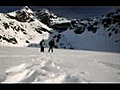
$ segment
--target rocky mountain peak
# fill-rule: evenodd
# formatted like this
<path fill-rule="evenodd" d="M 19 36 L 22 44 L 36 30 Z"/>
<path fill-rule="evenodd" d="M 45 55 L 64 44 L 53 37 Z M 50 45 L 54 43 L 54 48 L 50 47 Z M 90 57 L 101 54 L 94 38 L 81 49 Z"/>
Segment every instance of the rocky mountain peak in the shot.
<path fill-rule="evenodd" d="M 26 6 L 22 7 L 23 8 L 19 11 L 26 11 L 24 12 L 29 13 L 33 14 L 34 12 L 27 6 Z"/>

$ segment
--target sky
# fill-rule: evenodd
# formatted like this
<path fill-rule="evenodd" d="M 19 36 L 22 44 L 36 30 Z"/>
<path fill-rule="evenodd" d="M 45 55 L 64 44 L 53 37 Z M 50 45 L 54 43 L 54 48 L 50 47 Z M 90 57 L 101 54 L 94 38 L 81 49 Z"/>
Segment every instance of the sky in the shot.
<path fill-rule="evenodd" d="M 101 16 L 107 14 L 109 12 L 115 11 L 116 10 L 120 8 L 120 6 L 27 6 L 33 10 L 37 10 L 42 8 L 46 8 L 56 14 L 59 14 L 60 16 L 64 16 L 64 17 L 72 19 L 75 18 L 77 19 L 78 18 L 90 17 L 97 16 Z M 12 11 L 21 9 L 23 6 L 0 6 L 0 12 L 12 12 Z"/>

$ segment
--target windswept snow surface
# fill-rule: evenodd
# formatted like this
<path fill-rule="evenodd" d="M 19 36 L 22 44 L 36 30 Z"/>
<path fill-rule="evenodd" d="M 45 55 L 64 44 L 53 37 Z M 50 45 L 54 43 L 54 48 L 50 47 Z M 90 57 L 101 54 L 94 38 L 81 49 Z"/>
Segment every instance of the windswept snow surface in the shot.
<path fill-rule="evenodd" d="M 56 49 L 55 48 L 54 53 L 49 53 L 47 52 L 48 48 L 45 48 L 45 52 L 43 53 L 39 52 L 39 49 L 37 48 L 32 48 L 12 47 L 0 47 L 0 82 L 3 83 L 29 83 L 76 83 L 90 83 L 101 82 L 106 83 L 104 82 L 119 83 L 120 81 L 120 53 L 96 52 L 94 51 L 72 50 Z"/>

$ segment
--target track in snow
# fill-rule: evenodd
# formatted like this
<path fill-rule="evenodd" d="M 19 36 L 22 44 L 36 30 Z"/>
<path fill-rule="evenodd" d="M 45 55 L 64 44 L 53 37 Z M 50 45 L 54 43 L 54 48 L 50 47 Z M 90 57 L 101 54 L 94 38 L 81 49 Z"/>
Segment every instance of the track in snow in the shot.
<path fill-rule="evenodd" d="M 74 50 L 70 50 L 56 49 L 55 48 L 54 53 L 48 53 L 47 51 L 48 49 L 46 48 L 44 53 L 39 52 L 39 49 L 37 48 L 30 48 L 4 47 L 0 47 L 0 81 L 3 82 L 35 82 L 33 83 L 42 82 L 56 82 L 60 83 L 67 82 L 78 82 L 82 83 L 103 82 L 120 82 L 120 54 L 118 53 L 95 52 L 90 51 Z M 15 78 L 19 76 L 21 78 Z"/>

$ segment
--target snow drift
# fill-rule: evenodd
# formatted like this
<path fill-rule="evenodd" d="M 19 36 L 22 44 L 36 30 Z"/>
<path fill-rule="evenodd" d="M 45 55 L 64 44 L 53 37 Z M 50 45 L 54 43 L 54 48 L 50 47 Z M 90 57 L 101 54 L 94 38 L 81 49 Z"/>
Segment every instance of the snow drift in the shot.
<path fill-rule="evenodd" d="M 61 67 L 57 65 L 53 62 L 50 60 L 39 60 L 39 57 L 37 60 L 33 60 L 38 62 L 34 62 L 33 64 L 24 63 L 10 68 L 5 71 L 6 75 L 6 79 L 1 83 L 18 83 L 22 82 L 23 83 L 28 82 L 32 83 L 32 82 L 36 83 L 35 82 L 52 83 L 56 82 L 54 83 L 70 82 L 80 82 L 78 77 L 74 75 L 70 75 L 65 72 Z"/>
<path fill-rule="evenodd" d="M 0 83 L 107 83 L 119 83 L 120 81 L 120 54 L 118 53 L 98 52 L 94 51 L 76 50 L 54 49 L 54 53 L 48 53 L 46 48 L 44 53 L 40 53 L 38 48 L 34 48 L 10 47 L 0 47 Z"/>

